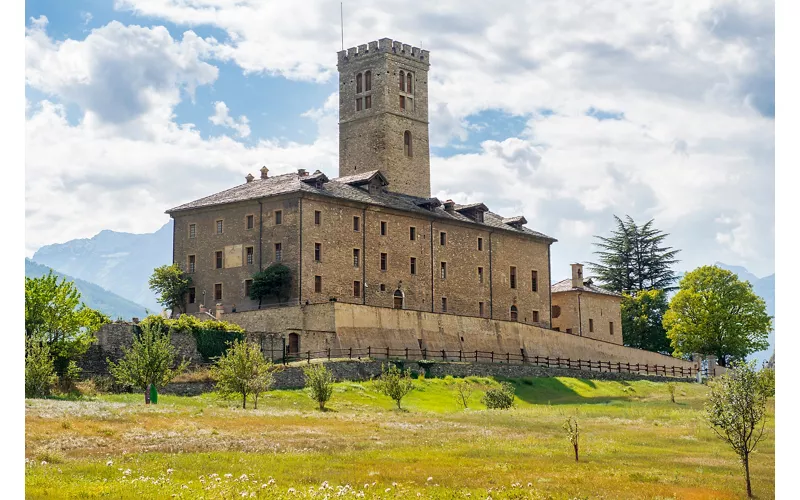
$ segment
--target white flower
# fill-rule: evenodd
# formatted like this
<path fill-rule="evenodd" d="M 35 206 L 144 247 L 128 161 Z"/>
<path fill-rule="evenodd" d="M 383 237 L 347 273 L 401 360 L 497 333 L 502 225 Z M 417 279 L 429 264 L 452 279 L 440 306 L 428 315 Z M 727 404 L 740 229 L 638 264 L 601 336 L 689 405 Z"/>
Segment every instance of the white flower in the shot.
<path fill-rule="evenodd" d="M 123 471 L 123 475 L 127 475 L 126 476 L 131 474 L 131 469 L 125 469 L 127 470 Z"/>
<path fill-rule="evenodd" d="M 112 460 L 108 460 L 106 463 L 107 466 L 113 466 L 113 462 Z"/>
<path fill-rule="evenodd" d="M 386 488 L 385 491 L 385 493 L 387 493 L 391 491 L 391 488 Z"/>
<path fill-rule="evenodd" d="M 267 484 L 261 484 L 261 488 L 263 489 L 267 487 Z"/>
<path fill-rule="evenodd" d="M 188 489 L 188 486 L 185 484 L 180 488 L 184 489 Z"/>
<path fill-rule="evenodd" d="M 364 489 L 368 489 L 370 485 L 367 483 L 365 483 L 363 487 Z"/>
<path fill-rule="evenodd" d="M 171 474 L 174 470 L 174 469 L 169 468 L 166 470 L 167 474 Z"/>
<path fill-rule="evenodd" d="M 527 483 L 527 486 L 530 488 L 533 486 L 531 482 Z"/>
<path fill-rule="evenodd" d="M 249 496 L 247 495 L 249 494 L 245 491 L 241 492 L 240 496 L 243 497 Z"/>
<path fill-rule="evenodd" d="M 232 476 L 232 474 L 231 473 L 228 473 L 224 474 L 224 477 L 227 478 L 231 478 Z"/>
<path fill-rule="evenodd" d="M 291 487 L 286 491 L 289 493 L 293 494 L 297 491 L 292 487 Z"/>
<path fill-rule="evenodd" d="M 47 465 L 48 463 L 47 461 L 43 460 L 41 461 L 41 465 Z"/>
<path fill-rule="evenodd" d="M 274 484 L 275 482 L 276 481 L 272 478 L 270 478 L 267 484 L 270 485 Z"/>
<path fill-rule="evenodd" d="M 427 480 L 428 482 L 433 480 L 433 479 L 432 477 L 428 477 Z"/>
<path fill-rule="evenodd" d="M 394 481 L 392 484 L 392 487 L 396 487 L 397 485 L 396 481 L 395 483 Z"/>
<path fill-rule="evenodd" d="M 246 481 L 248 480 L 248 476 L 246 474 L 242 474 L 239 478 L 239 480 Z"/>

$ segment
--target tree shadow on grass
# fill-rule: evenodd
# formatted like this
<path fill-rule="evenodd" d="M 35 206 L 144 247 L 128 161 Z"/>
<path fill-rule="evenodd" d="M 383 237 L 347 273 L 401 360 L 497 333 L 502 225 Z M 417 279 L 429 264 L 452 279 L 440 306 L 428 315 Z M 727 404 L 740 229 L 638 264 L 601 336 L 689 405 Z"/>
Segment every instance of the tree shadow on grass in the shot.
<path fill-rule="evenodd" d="M 599 395 L 594 397 L 581 395 L 572 387 L 568 386 L 557 378 L 550 377 L 546 378 L 538 378 L 509 380 L 515 387 L 516 397 L 523 401 L 533 404 L 605 404 L 616 401 L 631 401 L 631 396 L 609 396 Z M 594 381 L 586 379 L 575 379 L 591 390 L 597 387 Z"/>

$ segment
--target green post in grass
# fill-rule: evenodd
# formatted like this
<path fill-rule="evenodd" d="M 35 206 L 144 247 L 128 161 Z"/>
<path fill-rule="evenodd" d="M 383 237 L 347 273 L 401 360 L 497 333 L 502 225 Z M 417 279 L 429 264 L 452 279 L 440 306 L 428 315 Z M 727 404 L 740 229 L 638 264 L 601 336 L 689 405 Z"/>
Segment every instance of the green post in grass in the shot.
<path fill-rule="evenodd" d="M 158 395 L 157 390 L 155 384 L 151 384 L 150 387 L 150 402 L 153 404 L 157 404 Z"/>

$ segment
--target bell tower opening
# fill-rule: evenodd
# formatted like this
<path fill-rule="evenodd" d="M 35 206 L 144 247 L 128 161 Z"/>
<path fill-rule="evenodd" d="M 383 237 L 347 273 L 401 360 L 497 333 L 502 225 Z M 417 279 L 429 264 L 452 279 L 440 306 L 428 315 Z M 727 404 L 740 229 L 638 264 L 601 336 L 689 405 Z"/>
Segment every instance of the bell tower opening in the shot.
<path fill-rule="evenodd" d="M 380 170 L 388 182 L 387 190 L 425 198 L 430 197 L 430 164 L 428 110 L 428 87 L 429 51 L 385 38 L 338 52 L 339 90 L 339 177 Z"/>

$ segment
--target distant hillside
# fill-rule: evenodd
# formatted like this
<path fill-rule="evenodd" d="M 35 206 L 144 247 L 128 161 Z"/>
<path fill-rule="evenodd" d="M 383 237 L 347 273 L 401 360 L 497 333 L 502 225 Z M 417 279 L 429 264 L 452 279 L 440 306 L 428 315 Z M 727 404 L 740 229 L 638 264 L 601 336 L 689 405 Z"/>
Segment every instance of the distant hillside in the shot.
<path fill-rule="evenodd" d="M 731 266 L 717 261 L 714 265 L 732 272 L 736 274 L 740 280 L 749 281 L 753 288 L 754 292 L 762 298 L 766 304 L 767 313 L 774 318 L 775 314 L 775 276 L 774 274 L 761 278 L 756 277 L 743 267 L 739 266 Z M 750 359 L 756 359 L 759 367 L 763 361 L 768 360 L 775 350 L 775 333 L 773 329 L 769 336 L 770 347 L 766 351 L 761 351 L 750 356 Z"/>
<path fill-rule="evenodd" d="M 53 271 L 56 275 L 69 281 L 73 281 L 81 295 L 81 299 L 87 306 L 100 311 L 107 315 L 113 320 L 119 318 L 129 320 L 134 317 L 142 318 L 146 316 L 145 307 L 130 301 L 92 283 Z M 25 258 L 25 277 L 36 278 L 49 274 L 50 268 Z"/>
<path fill-rule="evenodd" d="M 154 233 L 136 234 L 104 230 L 89 239 L 78 239 L 59 244 L 48 245 L 40 248 L 33 256 L 34 261 L 50 267 L 60 272 L 95 284 L 131 301 L 141 304 L 153 311 L 160 311 L 161 307 L 156 301 L 156 296 L 148 287 L 148 280 L 155 267 L 172 263 L 172 220 Z"/>

